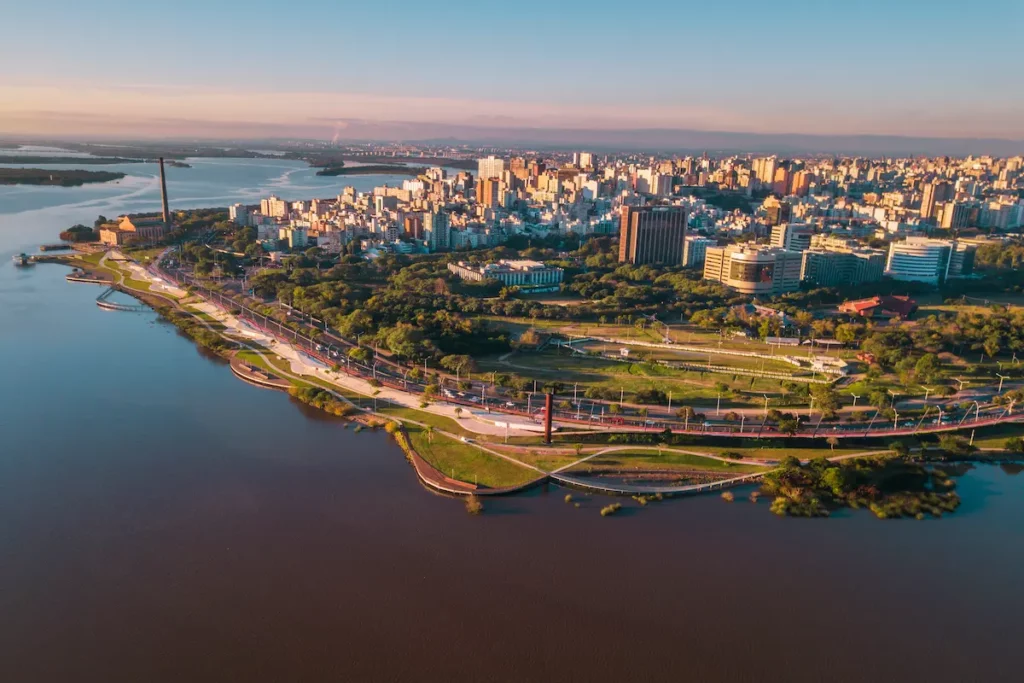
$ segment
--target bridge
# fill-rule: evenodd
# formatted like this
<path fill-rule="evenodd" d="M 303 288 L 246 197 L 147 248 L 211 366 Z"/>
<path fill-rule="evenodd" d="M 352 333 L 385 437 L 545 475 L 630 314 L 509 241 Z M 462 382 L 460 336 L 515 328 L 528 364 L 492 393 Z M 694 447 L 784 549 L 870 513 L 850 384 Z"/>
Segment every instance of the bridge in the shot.
<path fill-rule="evenodd" d="M 96 302 L 99 307 L 107 310 L 111 310 L 129 312 L 141 312 L 151 310 L 146 304 L 125 304 L 109 301 L 109 297 L 115 293 L 122 290 L 116 287 L 109 287 L 97 297 Z"/>
<path fill-rule="evenodd" d="M 678 486 L 639 486 L 621 483 L 607 483 L 588 478 L 576 477 L 558 473 L 549 473 L 550 481 L 569 487 L 598 493 L 614 495 L 677 495 L 702 493 L 754 482 L 762 478 L 766 472 L 757 472 L 733 478 L 697 484 Z"/>

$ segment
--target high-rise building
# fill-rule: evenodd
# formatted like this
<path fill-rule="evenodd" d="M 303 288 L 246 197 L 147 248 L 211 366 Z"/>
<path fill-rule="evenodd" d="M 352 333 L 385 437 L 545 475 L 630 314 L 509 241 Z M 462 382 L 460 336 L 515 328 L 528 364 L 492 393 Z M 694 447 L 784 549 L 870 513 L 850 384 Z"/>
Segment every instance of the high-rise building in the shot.
<path fill-rule="evenodd" d="M 772 228 L 771 241 L 771 246 L 791 251 L 803 251 L 809 248 L 814 234 L 814 226 L 806 224 L 788 223 L 787 224 L 777 225 Z"/>
<path fill-rule="evenodd" d="M 924 282 L 938 285 L 942 280 L 969 275 L 973 270 L 975 246 L 952 240 L 942 240 L 923 237 L 908 237 L 905 241 L 891 243 L 886 266 L 886 275 L 896 280 Z"/>
<path fill-rule="evenodd" d="M 423 239 L 424 231 L 424 222 L 422 214 L 412 214 L 404 217 L 404 227 L 405 233 L 416 239 Z"/>
<path fill-rule="evenodd" d="M 787 195 L 790 183 L 790 172 L 785 168 L 781 167 L 776 169 L 773 181 L 772 189 L 773 193 L 782 196 Z"/>
<path fill-rule="evenodd" d="M 489 177 L 479 179 L 477 185 L 477 199 L 478 203 L 489 208 L 496 208 L 502 205 L 501 199 L 503 195 L 499 178 Z"/>
<path fill-rule="evenodd" d="M 247 226 L 249 223 L 249 207 L 239 203 L 237 203 L 229 207 L 229 219 L 238 225 L 243 226 Z"/>
<path fill-rule="evenodd" d="M 573 155 L 573 165 L 581 169 L 588 169 L 594 167 L 593 160 L 593 154 L 588 152 L 575 152 Z"/>
<path fill-rule="evenodd" d="M 619 263 L 629 262 L 636 265 L 659 263 L 669 265 L 680 265 L 683 261 L 683 251 L 687 218 L 685 208 L 680 206 L 655 206 L 637 207 L 623 206 L 621 210 L 619 242 Z"/>
<path fill-rule="evenodd" d="M 490 178 L 500 178 L 505 169 L 505 161 L 492 155 L 478 161 L 478 171 L 477 178 L 478 182 L 483 179 Z"/>
<path fill-rule="evenodd" d="M 286 217 L 289 211 L 289 203 L 272 194 L 269 198 L 261 200 L 261 209 L 260 211 L 263 215 L 277 218 Z"/>
<path fill-rule="evenodd" d="M 683 261 L 682 265 L 685 267 L 695 267 L 702 266 L 705 260 L 706 254 L 706 249 L 710 246 L 718 245 L 715 239 L 697 235 L 686 235 L 684 241 Z"/>
<path fill-rule="evenodd" d="M 945 229 L 959 229 L 967 227 L 970 223 L 970 217 L 972 212 L 973 206 L 964 202 L 948 201 L 942 207 L 940 226 Z"/>
<path fill-rule="evenodd" d="M 772 296 L 799 290 L 802 259 L 801 254 L 767 246 L 734 244 L 722 247 L 707 247 L 703 275 L 705 279 L 717 281 L 740 293 L 756 296 Z"/>
<path fill-rule="evenodd" d="M 947 201 L 953 197 L 953 185 L 947 181 L 934 181 L 923 186 L 920 216 L 923 220 L 928 220 L 935 217 L 936 205 Z"/>
<path fill-rule="evenodd" d="M 768 225 L 773 226 L 789 222 L 792 216 L 792 207 L 788 202 L 779 200 L 773 197 L 768 197 L 762 205 L 765 210 Z"/>
<path fill-rule="evenodd" d="M 450 248 L 450 225 L 448 215 L 442 211 L 431 211 L 424 214 L 423 227 L 424 237 L 427 241 L 429 247 L 431 251 L 435 251 Z"/>
<path fill-rule="evenodd" d="M 649 190 L 651 194 L 660 197 L 668 197 L 672 192 L 672 175 L 656 173 L 658 174 L 651 174 L 649 181 Z"/>

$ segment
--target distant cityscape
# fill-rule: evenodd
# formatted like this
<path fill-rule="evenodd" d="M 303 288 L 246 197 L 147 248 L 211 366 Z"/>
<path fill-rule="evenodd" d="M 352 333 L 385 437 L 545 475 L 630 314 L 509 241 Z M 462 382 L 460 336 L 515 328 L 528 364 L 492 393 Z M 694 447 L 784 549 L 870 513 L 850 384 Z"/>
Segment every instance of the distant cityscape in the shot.
<path fill-rule="evenodd" d="M 798 290 L 802 282 L 830 287 L 877 282 L 883 278 L 936 285 L 948 279 L 972 277 L 975 249 L 1024 226 L 1024 158 L 865 159 L 691 156 L 678 158 L 600 156 L 585 151 L 562 155 L 490 154 L 475 161 L 476 173 L 466 169 L 466 155 L 443 149 L 417 150 L 418 155 L 436 160 L 451 157 L 453 166 L 431 166 L 415 177 L 362 192 L 346 186 L 337 196 L 290 199 L 270 195 L 257 205 L 231 205 L 230 219 L 256 229 L 261 250 L 275 260 L 288 251 L 318 247 L 328 253 L 357 252 L 366 256 L 464 251 L 501 246 L 513 239 L 532 241 L 570 237 L 619 236 L 618 257 L 621 263 L 687 267 L 742 294 L 772 296 Z M 456 266 L 451 269 L 464 279 L 492 278 L 525 290 L 556 290 L 562 276 L 514 261 L 481 268 Z M 101 241 L 111 245 L 159 239 L 167 225 L 156 216 L 124 217 L 100 230 Z M 388 153 L 402 160 L 416 159 L 409 150 L 374 150 L 374 160 Z"/>

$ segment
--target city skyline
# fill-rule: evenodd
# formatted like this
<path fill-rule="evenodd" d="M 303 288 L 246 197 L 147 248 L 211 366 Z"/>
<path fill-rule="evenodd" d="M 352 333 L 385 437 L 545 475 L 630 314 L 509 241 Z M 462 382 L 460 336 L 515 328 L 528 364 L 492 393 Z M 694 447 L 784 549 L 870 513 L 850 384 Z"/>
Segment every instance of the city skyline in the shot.
<path fill-rule="evenodd" d="M 637 13 L 624 13 L 608 2 L 551 6 L 528 0 L 514 4 L 485 4 L 476 11 L 388 2 L 371 7 L 304 0 L 286 5 L 272 1 L 214 6 L 189 0 L 176 5 L 173 14 L 117 0 L 82 7 L 20 6 L 10 12 L 21 29 L 0 47 L 0 58 L 19 67 L 0 76 L 0 134 L 160 137 L 295 137 L 353 139 L 424 139 L 464 135 L 468 139 L 541 141 L 558 133 L 615 133 L 624 140 L 671 146 L 680 131 L 747 135 L 883 136 L 1024 141 L 1024 96 L 1014 86 L 1009 69 L 1024 57 L 1013 30 L 1024 14 L 1018 3 L 993 0 L 967 14 L 951 2 L 861 3 L 856 13 L 817 9 L 795 0 L 764 7 L 742 1 L 726 8 L 655 1 Z M 965 37 L 943 49 L 922 45 L 916 36 L 949 34 Z M 154 26 L 168 37 L 154 48 Z"/>

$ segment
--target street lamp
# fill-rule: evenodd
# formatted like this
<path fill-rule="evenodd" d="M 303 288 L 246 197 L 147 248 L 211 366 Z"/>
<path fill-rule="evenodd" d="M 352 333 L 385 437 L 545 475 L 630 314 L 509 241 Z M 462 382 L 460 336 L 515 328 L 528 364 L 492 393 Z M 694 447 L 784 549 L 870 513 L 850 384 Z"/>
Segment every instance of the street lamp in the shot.
<path fill-rule="evenodd" d="M 853 404 L 853 408 L 856 408 L 857 402 L 860 397 L 861 396 L 857 395 L 851 394 L 854 400 Z"/>
<path fill-rule="evenodd" d="M 767 419 L 768 411 L 769 397 L 767 394 L 763 394 L 763 396 L 765 400 L 765 416 Z"/>
<path fill-rule="evenodd" d="M 922 388 L 925 392 L 925 399 L 924 399 L 926 406 L 927 404 L 931 389 L 927 387 L 922 387 Z"/>
<path fill-rule="evenodd" d="M 886 391 L 892 396 L 891 407 L 893 407 L 894 409 L 895 403 L 895 398 L 900 395 L 900 394 L 890 389 Z"/>
<path fill-rule="evenodd" d="M 997 373 L 997 377 L 1000 379 L 999 386 L 997 393 L 1001 395 L 1002 391 L 1004 380 L 1009 379 L 1009 377 Z"/>

